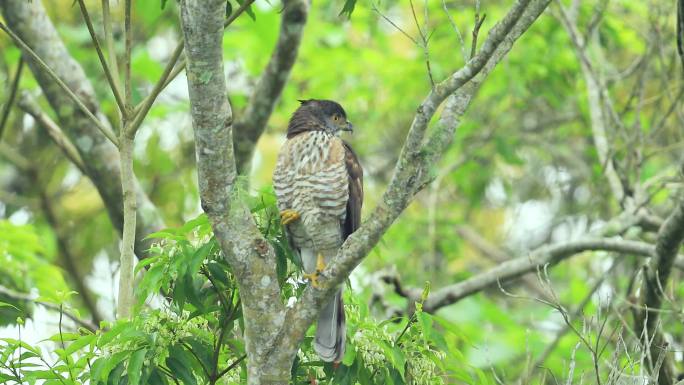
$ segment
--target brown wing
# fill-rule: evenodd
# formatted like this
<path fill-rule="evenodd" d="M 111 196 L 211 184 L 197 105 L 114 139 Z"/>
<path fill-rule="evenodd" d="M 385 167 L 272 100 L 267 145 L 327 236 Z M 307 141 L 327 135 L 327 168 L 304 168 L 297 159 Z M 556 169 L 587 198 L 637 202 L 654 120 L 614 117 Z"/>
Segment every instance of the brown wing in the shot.
<path fill-rule="evenodd" d="M 351 147 L 347 142 L 343 142 L 345 149 L 345 161 L 346 167 L 349 177 L 349 196 L 346 208 L 346 217 L 343 232 L 343 238 L 345 239 L 360 227 L 361 221 L 361 212 L 363 201 L 363 170 L 358 160 L 357 156 Z"/>

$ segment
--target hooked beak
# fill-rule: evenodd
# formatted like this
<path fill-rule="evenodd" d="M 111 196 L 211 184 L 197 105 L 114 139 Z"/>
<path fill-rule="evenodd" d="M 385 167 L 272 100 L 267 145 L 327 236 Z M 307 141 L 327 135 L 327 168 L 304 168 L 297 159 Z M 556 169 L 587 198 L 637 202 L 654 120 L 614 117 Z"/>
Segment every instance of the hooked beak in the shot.
<path fill-rule="evenodd" d="M 343 131 L 348 131 L 353 133 L 353 126 L 351 122 L 347 121 L 346 124 L 345 128 L 343 128 Z"/>

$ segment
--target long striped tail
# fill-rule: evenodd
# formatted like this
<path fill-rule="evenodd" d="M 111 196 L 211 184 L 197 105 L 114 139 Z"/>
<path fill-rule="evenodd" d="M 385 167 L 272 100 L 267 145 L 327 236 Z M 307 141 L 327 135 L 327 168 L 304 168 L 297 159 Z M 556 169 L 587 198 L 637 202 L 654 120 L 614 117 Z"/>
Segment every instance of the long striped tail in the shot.
<path fill-rule="evenodd" d="M 345 351 L 346 331 L 345 316 L 342 295 L 342 289 L 340 289 L 330 301 L 324 306 L 319 315 L 314 343 L 314 349 L 322 360 L 328 362 L 338 362 L 342 360 Z"/>

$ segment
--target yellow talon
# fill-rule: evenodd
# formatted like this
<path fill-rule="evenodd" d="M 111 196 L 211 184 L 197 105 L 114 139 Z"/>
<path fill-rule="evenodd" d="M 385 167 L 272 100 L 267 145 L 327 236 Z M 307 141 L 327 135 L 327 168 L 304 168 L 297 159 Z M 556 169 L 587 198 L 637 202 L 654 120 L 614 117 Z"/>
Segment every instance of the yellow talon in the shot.
<path fill-rule="evenodd" d="M 320 287 L 319 282 L 318 284 L 319 271 L 315 271 L 311 273 L 307 273 L 303 274 L 304 278 L 309 280 L 314 288 L 319 289 Z"/>
<path fill-rule="evenodd" d="M 320 252 L 317 257 L 316 266 L 316 270 L 311 273 L 307 273 L 303 274 L 303 278 L 310 280 L 312 286 L 317 289 L 321 288 L 321 285 L 317 282 L 321 272 L 325 269 L 326 265 L 323 255 Z"/>
<path fill-rule="evenodd" d="M 317 257 L 316 270 L 318 273 L 322 272 L 325 268 L 326 266 L 324 258 L 322 254 L 320 252 Z"/>
<path fill-rule="evenodd" d="M 287 209 L 280 212 L 281 222 L 284 225 L 286 225 L 300 219 L 300 214 L 296 211 L 292 209 Z"/>

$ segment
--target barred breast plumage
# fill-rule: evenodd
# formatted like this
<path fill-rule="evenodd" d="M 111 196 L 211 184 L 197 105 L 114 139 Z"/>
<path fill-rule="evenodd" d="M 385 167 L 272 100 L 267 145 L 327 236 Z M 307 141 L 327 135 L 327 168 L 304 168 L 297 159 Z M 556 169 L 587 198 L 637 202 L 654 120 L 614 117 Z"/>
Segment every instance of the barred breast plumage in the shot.
<path fill-rule="evenodd" d="M 345 221 L 349 179 L 345 163 L 345 150 L 343 142 L 339 137 L 322 131 L 309 131 L 287 140 L 280 153 L 273 179 L 279 210 L 292 209 L 300 213 L 302 220 L 289 226 L 297 247 L 311 247 L 317 249 L 336 249 L 342 243 L 341 224 Z M 309 235 L 305 229 L 317 229 Z"/>

